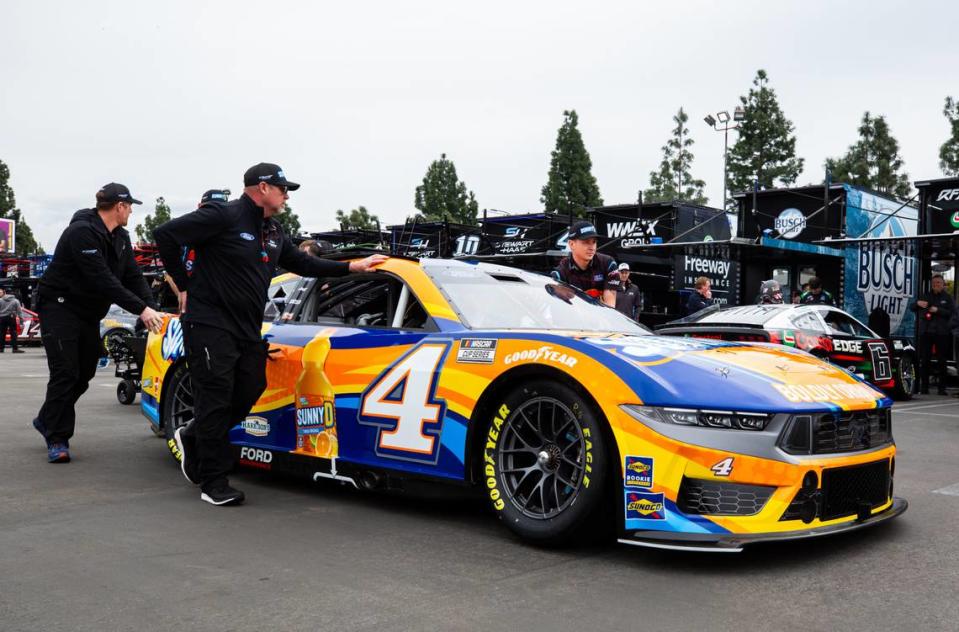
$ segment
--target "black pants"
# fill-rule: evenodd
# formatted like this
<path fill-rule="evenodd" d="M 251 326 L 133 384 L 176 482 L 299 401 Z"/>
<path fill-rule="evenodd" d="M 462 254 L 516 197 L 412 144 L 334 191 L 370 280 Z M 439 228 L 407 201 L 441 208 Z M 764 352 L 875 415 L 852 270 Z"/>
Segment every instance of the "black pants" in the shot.
<path fill-rule="evenodd" d="M 9 331 L 11 345 L 13 350 L 18 350 L 16 316 L 6 316 L 4 317 L 0 317 L 0 352 L 5 351 L 5 341 L 7 333 Z"/>
<path fill-rule="evenodd" d="M 226 481 L 233 466 L 233 458 L 229 438 L 229 429 L 244 420 L 266 386 L 265 368 L 268 344 L 264 341 L 244 341 L 219 328 L 193 323 L 184 323 L 184 338 L 194 395 L 195 423 L 185 431 L 196 439 L 199 476 L 202 490 L 207 491 Z"/>
<path fill-rule="evenodd" d="M 39 311 L 42 324 L 42 341 L 45 349 L 50 374 L 45 399 L 38 416 L 46 431 L 46 439 L 51 442 L 61 442 L 69 440 L 74 434 L 76 421 L 75 404 L 88 387 L 90 381 L 95 374 L 100 353 L 99 323 L 82 320 L 67 309 L 55 303 L 43 302 Z"/>
<path fill-rule="evenodd" d="M 938 367 L 938 391 L 944 391 L 947 379 L 947 358 L 949 357 L 952 345 L 952 334 L 921 334 L 919 339 L 920 377 L 921 391 L 929 391 L 930 364 L 934 356 L 937 360 Z M 935 346 L 935 352 L 931 349 Z"/>

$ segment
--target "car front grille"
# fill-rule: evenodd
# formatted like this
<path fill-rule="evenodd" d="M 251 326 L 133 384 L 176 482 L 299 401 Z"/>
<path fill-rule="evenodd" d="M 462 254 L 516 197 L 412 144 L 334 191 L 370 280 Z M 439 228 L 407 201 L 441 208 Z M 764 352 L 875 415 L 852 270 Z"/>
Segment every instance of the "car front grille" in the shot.
<path fill-rule="evenodd" d="M 792 454 L 825 454 L 868 450 L 891 443 L 892 439 L 890 408 L 862 411 L 853 411 L 795 416 L 785 428 L 780 444 L 783 450 Z"/>
<path fill-rule="evenodd" d="M 867 516 L 876 508 L 888 502 L 892 492 L 890 461 L 884 460 L 858 465 L 839 468 L 830 468 L 823 470 L 820 489 L 800 489 L 780 519 L 781 521 L 801 519 L 804 504 L 811 502 L 815 503 L 814 510 L 807 513 L 807 521 L 811 521 L 815 516 L 824 521 L 852 515 Z"/>
<path fill-rule="evenodd" d="M 775 487 L 739 484 L 688 478 L 684 477 L 678 494 L 677 505 L 682 512 L 688 514 L 715 515 L 755 515 L 761 511 L 776 488 Z"/>
<path fill-rule="evenodd" d="M 861 465 L 827 469 L 822 473 L 822 507 L 820 511 L 820 519 L 827 520 L 859 513 L 862 508 L 867 507 L 871 510 L 888 502 L 890 490 L 890 469 L 888 459 Z"/>

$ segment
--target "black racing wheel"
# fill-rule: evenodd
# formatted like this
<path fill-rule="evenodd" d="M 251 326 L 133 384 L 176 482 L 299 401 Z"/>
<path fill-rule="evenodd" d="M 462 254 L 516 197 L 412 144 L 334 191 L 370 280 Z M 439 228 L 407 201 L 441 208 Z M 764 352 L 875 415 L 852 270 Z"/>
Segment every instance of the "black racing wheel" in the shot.
<path fill-rule="evenodd" d="M 497 408 L 489 422 L 485 439 L 483 480 L 493 508 L 513 532 L 526 539 L 552 545 L 567 541 L 600 515 L 608 476 L 608 457 L 602 421 L 591 405 L 576 391 L 558 382 L 537 380 L 516 388 L 508 394 Z"/>
<path fill-rule="evenodd" d="M 894 389 L 892 394 L 895 399 L 902 400 L 907 400 L 911 399 L 914 387 L 916 383 L 916 376 L 915 357 L 910 353 L 904 353 L 899 359 L 896 373 L 898 374 Z"/>
<path fill-rule="evenodd" d="M 192 380 L 186 363 L 179 363 L 172 372 L 167 388 L 163 396 L 162 416 L 161 418 L 165 437 L 169 440 L 173 439 L 176 429 L 192 422 L 194 418 L 194 402 Z"/>
<path fill-rule="evenodd" d="M 125 379 L 118 383 L 116 392 L 119 403 L 125 405 L 129 405 L 133 403 L 136 397 L 137 389 L 133 380 Z"/>

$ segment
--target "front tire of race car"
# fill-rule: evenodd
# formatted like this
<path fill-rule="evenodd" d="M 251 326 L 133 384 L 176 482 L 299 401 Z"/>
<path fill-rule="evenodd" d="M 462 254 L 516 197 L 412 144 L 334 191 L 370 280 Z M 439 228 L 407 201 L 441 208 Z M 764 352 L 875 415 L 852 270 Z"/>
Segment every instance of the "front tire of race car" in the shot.
<path fill-rule="evenodd" d="M 569 541 L 585 527 L 601 517 L 608 472 L 607 448 L 602 419 L 586 399 L 574 390 L 558 382 L 537 380 L 512 390 L 495 411 L 487 428 L 484 452 L 483 479 L 489 501 L 493 509 L 513 532 L 525 539 L 547 545 L 557 545 Z"/>
<path fill-rule="evenodd" d="M 167 440 L 172 440 L 177 429 L 192 422 L 194 418 L 194 406 L 192 382 L 187 364 L 182 362 L 175 366 L 168 378 L 169 382 L 163 394 L 162 411 L 162 422 L 164 435 Z"/>
<path fill-rule="evenodd" d="M 912 354 L 908 353 L 904 353 L 899 360 L 897 370 L 898 377 L 892 394 L 895 399 L 900 400 L 907 400 L 911 399 L 916 380 L 916 373 L 915 360 Z"/>

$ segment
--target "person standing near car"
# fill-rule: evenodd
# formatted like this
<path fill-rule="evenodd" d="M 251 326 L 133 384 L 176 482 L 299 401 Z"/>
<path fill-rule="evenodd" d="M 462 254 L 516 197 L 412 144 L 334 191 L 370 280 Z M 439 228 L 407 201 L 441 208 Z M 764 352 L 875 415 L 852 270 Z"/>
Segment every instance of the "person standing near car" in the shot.
<path fill-rule="evenodd" d="M 616 292 L 616 309 L 630 318 L 638 321 L 638 319 L 643 307 L 644 297 L 636 284 L 630 282 L 630 269 L 628 263 L 621 263 L 618 267 L 618 272 L 620 279 L 620 285 Z"/>
<path fill-rule="evenodd" d="M 711 282 L 707 277 L 701 276 L 695 280 L 695 291 L 690 294 L 685 307 L 686 311 L 685 316 L 691 315 L 712 305 Z"/>
<path fill-rule="evenodd" d="M 0 288 L 0 353 L 4 353 L 7 333 L 9 333 L 12 353 L 23 353 L 23 350 L 18 348 L 18 318 L 22 323 L 23 317 L 22 308 L 20 303 L 16 296 L 11 293 L 7 294 L 4 288 Z"/>
<path fill-rule="evenodd" d="M 75 431 L 75 405 L 94 375 L 101 353 L 99 325 L 113 303 L 140 317 L 145 326 L 157 332 L 162 324 L 162 315 L 154 310 L 152 293 L 135 260 L 129 234 L 126 229 L 134 204 L 141 204 L 123 184 L 109 183 L 96 192 L 96 208 L 78 210 L 58 241 L 53 257 L 39 283 L 39 314 L 42 325 L 42 338 L 50 373 L 45 400 L 32 424 L 46 439 L 49 463 L 65 463 L 70 461 L 69 442 Z"/>
<path fill-rule="evenodd" d="M 228 477 L 234 463 L 229 438 L 229 429 L 244 419 L 266 386 L 265 370 L 268 346 L 261 336 L 262 318 L 270 282 L 278 265 L 302 276 L 321 277 L 342 276 L 352 272 L 365 272 L 387 258 L 379 254 L 351 263 L 326 260 L 306 255 L 293 245 L 274 216 L 281 212 L 290 192 L 301 186 L 288 180 L 279 166 L 261 162 L 244 173 L 244 193 L 239 199 L 228 202 L 211 201 L 192 212 L 163 224 L 154 231 L 160 254 L 179 289 L 185 349 L 194 391 L 195 421 L 189 427 L 176 429 L 175 437 L 185 478 L 201 487 L 201 500 L 216 505 L 241 504 L 246 496 L 229 485 Z M 189 277 L 180 256 L 182 247 L 188 245 L 195 250 L 198 264 Z"/>
<path fill-rule="evenodd" d="M 938 394 L 942 395 L 946 394 L 947 365 L 946 361 L 952 346 L 951 318 L 955 307 L 951 296 L 944 291 L 945 285 L 942 275 L 936 274 L 931 277 L 931 291 L 922 295 L 911 307 L 917 314 L 919 343 L 920 379 L 917 385 L 921 394 L 928 394 L 930 363 L 934 355 L 938 365 Z"/>
<path fill-rule="evenodd" d="M 803 292 L 799 301 L 802 304 L 815 304 L 832 306 L 836 305 L 834 298 L 830 293 L 822 288 L 821 280 L 817 277 L 811 277 L 808 282 L 808 290 Z"/>
<path fill-rule="evenodd" d="M 570 228 L 567 241 L 570 255 L 563 258 L 552 272 L 553 278 L 578 288 L 593 297 L 601 299 L 604 304 L 616 308 L 616 294 L 621 284 L 615 261 L 611 257 L 597 252 L 597 244 L 598 234 L 594 226 L 588 221 L 577 221 Z"/>

